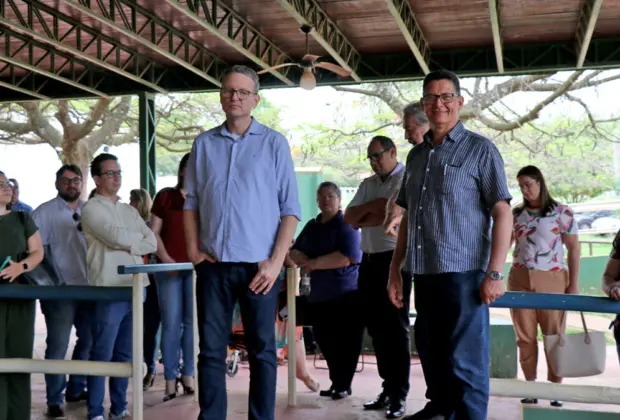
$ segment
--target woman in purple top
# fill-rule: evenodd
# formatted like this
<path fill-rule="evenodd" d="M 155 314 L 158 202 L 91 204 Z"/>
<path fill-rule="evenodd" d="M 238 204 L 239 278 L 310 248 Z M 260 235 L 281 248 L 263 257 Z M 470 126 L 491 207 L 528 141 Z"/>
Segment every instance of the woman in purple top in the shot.
<path fill-rule="evenodd" d="M 296 240 L 290 254 L 291 259 L 300 267 L 303 273 L 311 273 L 311 289 L 308 299 L 310 307 L 313 330 L 318 345 L 326 360 L 332 385 L 329 390 L 321 391 L 321 396 L 330 396 L 334 399 L 345 398 L 351 394 L 351 385 L 362 347 L 363 333 L 363 324 L 359 316 L 357 291 L 358 269 L 362 256 L 360 248 L 360 232 L 344 222 L 341 208 L 341 192 L 337 185 L 331 182 L 322 182 L 317 191 L 317 202 L 321 212 L 316 218 L 309 221 Z"/>

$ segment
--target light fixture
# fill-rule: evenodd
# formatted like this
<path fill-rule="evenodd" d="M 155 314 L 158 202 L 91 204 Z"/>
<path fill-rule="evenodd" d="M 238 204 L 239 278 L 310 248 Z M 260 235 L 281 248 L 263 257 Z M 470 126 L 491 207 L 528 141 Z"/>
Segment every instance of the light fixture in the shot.
<path fill-rule="evenodd" d="M 316 86 L 316 80 L 314 75 L 311 70 L 305 70 L 302 75 L 300 80 L 300 84 L 299 86 L 303 89 L 307 90 L 311 90 L 315 88 Z"/>

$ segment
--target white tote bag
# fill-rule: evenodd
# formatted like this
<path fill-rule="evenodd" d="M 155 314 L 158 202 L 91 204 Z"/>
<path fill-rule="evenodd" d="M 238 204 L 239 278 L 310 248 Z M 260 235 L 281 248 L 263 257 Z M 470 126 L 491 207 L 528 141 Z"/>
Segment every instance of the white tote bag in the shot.
<path fill-rule="evenodd" d="M 546 356 L 553 373 L 557 376 L 564 378 L 584 377 L 597 375 L 604 372 L 606 363 L 606 348 L 605 333 L 598 331 L 588 331 L 583 313 L 581 311 L 581 316 L 584 329 L 584 333 L 551 335 L 543 337 Z"/>

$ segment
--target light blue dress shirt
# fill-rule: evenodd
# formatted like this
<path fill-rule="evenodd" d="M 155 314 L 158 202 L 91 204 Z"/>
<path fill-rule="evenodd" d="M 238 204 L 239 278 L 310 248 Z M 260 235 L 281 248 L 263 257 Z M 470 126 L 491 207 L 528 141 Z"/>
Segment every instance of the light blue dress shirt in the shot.
<path fill-rule="evenodd" d="M 88 273 L 86 261 L 87 244 L 83 233 L 78 230 L 79 219 L 74 213 L 80 216 L 84 203 L 80 200 L 75 213 L 66 202 L 58 196 L 53 199 L 40 205 L 31 215 L 39 229 L 43 245 L 49 245 L 56 265 L 64 284 L 82 286 L 88 285 Z"/>
<path fill-rule="evenodd" d="M 293 216 L 301 220 L 301 213 L 295 172 L 289 144 L 284 136 L 252 119 L 250 127 L 242 137 L 228 132 L 225 123 L 202 134 L 194 141 L 186 172 L 185 187 L 188 191 L 184 209 L 199 211 L 201 250 L 213 256 L 220 262 L 259 262 L 271 257 L 282 216 Z"/>

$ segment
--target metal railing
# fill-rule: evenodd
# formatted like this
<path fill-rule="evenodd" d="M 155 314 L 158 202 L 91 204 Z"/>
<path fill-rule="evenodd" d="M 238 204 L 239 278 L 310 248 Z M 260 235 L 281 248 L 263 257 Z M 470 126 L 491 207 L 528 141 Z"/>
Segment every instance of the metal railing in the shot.
<path fill-rule="evenodd" d="M 16 373 L 73 374 L 122 377 L 131 377 L 133 382 L 132 415 L 135 420 L 143 420 L 144 412 L 142 380 L 146 372 L 146 367 L 143 362 L 143 305 L 144 291 L 140 274 L 149 273 L 194 270 L 191 263 L 174 264 L 132 265 L 118 267 L 118 274 L 131 274 L 134 278 L 133 287 L 102 287 L 80 286 L 47 287 L 16 285 L 0 285 L 0 299 L 68 299 L 98 301 L 132 301 L 133 320 L 132 363 L 126 363 L 60 360 L 0 359 L 0 373 Z M 491 379 L 491 395 L 520 398 L 528 397 L 584 403 L 611 404 L 620 404 L 620 389 L 615 388 L 526 382 L 512 379 Z M 601 297 L 555 294 L 508 292 L 490 306 L 506 308 L 551 309 L 605 313 L 620 313 L 620 302 Z M 299 276 L 298 270 L 287 269 L 287 283 L 288 327 L 287 338 L 289 343 L 296 343 L 296 293 Z M 288 353 L 288 406 L 296 406 L 296 355 L 293 351 Z M 197 360 L 199 352 L 196 294 L 196 278 L 194 273 L 194 330 Z M 195 400 L 198 400 L 198 381 L 195 381 Z"/>
<path fill-rule="evenodd" d="M 139 275 L 135 275 L 133 287 L 53 286 L 47 287 L 39 286 L 8 284 L 0 284 L 0 299 L 23 300 L 65 300 L 102 301 L 132 301 L 133 320 L 132 363 L 61 360 L 46 360 L 19 358 L 0 358 L 0 373 L 23 373 L 66 374 L 132 378 L 133 389 L 132 419 L 137 420 L 143 420 L 143 398 L 142 379 L 146 372 L 146 367 L 142 361 L 143 357 L 143 308 L 144 288 Z"/>
<path fill-rule="evenodd" d="M 620 389 L 615 388 L 544 383 L 534 383 L 513 379 L 491 379 L 491 395 L 503 397 L 526 398 L 534 398 L 583 403 L 612 404 L 620 404 Z M 494 307 L 530 309 L 549 309 L 605 313 L 620 313 L 620 301 L 615 301 L 607 298 L 588 296 L 557 294 L 508 292 L 490 306 Z M 287 281 L 288 326 L 287 337 L 289 345 L 296 342 L 296 301 L 295 297 L 299 278 L 298 270 L 288 269 L 286 277 Z M 164 271 L 178 271 L 193 270 L 193 266 L 188 263 L 182 264 L 139 265 L 119 267 L 119 274 L 153 273 Z M 295 406 L 297 401 L 296 394 L 296 354 L 291 350 L 288 354 L 288 406 Z M 194 322 L 196 328 L 197 320 L 195 316 Z"/>

